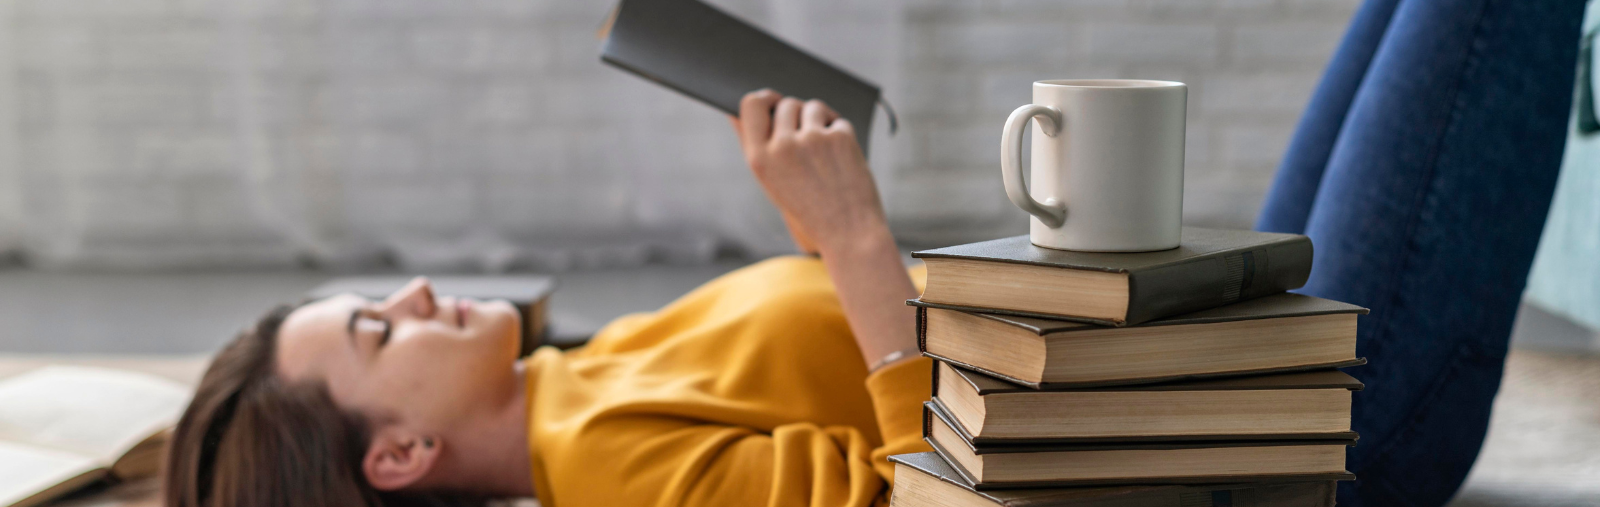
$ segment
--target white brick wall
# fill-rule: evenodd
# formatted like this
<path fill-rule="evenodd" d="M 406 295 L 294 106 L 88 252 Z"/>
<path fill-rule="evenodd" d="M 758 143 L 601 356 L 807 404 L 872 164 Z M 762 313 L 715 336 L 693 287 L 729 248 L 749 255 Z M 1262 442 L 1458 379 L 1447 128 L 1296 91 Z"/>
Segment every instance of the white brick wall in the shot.
<path fill-rule="evenodd" d="M 0 111 L 11 111 L 10 115 L 0 112 L 0 263 L 4 263 L 17 254 L 22 241 L 24 205 L 19 151 L 21 147 L 18 126 L 21 93 L 16 79 L 0 78 Z M 19 54 L 18 37 L 0 34 L 0 76 L 15 76 Z M 0 26 L 14 26 L 15 4 L 8 2 L 0 2 Z"/>
<path fill-rule="evenodd" d="M 596 0 L 0 0 L 0 253 L 22 251 L 39 266 L 196 266 L 285 265 L 310 260 L 333 266 L 362 266 L 390 259 L 416 269 L 538 267 L 556 268 L 657 259 L 692 262 L 728 248 L 762 254 L 786 249 L 780 222 L 746 172 L 726 122 L 718 113 L 598 63 L 594 30 L 612 2 Z M 1127 77 L 1181 80 L 1191 84 L 1185 220 L 1198 224 L 1248 227 L 1309 92 L 1357 0 L 718 0 L 714 1 L 882 84 L 901 116 L 902 132 L 891 140 L 879 120 L 873 159 L 896 231 L 911 245 L 924 247 L 1025 232 L 1025 217 L 1005 200 L 995 166 L 999 129 L 1007 112 L 1028 100 L 1030 81 L 1048 78 Z"/>
<path fill-rule="evenodd" d="M 906 3 L 907 38 L 922 48 L 909 48 L 904 57 L 903 115 L 909 140 L 900 146 L 910 150 L 896 169 L 897 191 L 905 195 L 891 206 L 904 237 L 936 243 L 1025 231 L 1024 215 L 1006 205 L 995 168 L 999 129 L 1008 113 L 1031 97 L 1029 83 L 1035 79 L 1102 77 L 1174 79 L 1191 85 L 1186 170 L 1185 221 L 1198 225 L 1250 227 L 1298 116 L 1358 2 L 1351 0 L 1231 0 L 1227 1 L 1151 0 L 1020 0 L 962 1 L 921 0 Z M 923 195 L 966 206 L 952 212 L 918 200 Z M 1037 41 L 1051 38 L 1054 48 Z"/>

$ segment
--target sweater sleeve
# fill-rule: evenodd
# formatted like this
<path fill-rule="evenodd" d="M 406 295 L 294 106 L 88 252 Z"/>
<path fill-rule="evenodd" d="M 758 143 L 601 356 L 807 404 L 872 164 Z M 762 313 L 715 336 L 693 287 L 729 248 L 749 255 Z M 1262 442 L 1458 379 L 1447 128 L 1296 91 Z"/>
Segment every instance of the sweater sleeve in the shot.
<path fill-rule="evenodd" d="M 781 425 L 766 433 L 744 426 L 705 423 L 685 418 L 646 413 L 614 414 L 593 419 L 573 447 L 582 448 L 597 466 L 580 469 L 550 470 L 561 489 L 582 494 L 556 495 L 552 504 L 561 507 L 614 505 L 700 506 L 746 505 L 789 506 L 858 506 L 885 505 L 892 482 L 893 466 L 886 459 L 888 455 L 929 450 L 921 438 L 921 401 L 927 398 L 931 377 L 929 359 L 917 358 L 887 366 L 867 378 L 866 384 L 872 398 L 881 435 L 868 435 L 853 427 L 794 423 Z"/>
<path fill-rule="evenodd" d="M 873 451 L 872 463 L 880 476 L 892 486 L 894 466 L 886 458 L 891 455 L 932 451 L 930 447 L 922 438 L 923 411 L 922 403 L 931 397 L 932 371 L 932 360 L 925 357 L 917 357 L 884 367 L 868 377 L 867 388 L 874 402 L 875 412 L 884 444 Z"/>
<path fill-rule="evenodd" d="M 868 373 L 824 265 L 814 258 L 777 258 L 735 271 L 703 286 L 657 312 L 621 319 L 601 332 L 580 352 L 540 351 L 528 363 L 530 454 L 541 502 L 547 507 L 630 506 L 869 506 L 885 504 L 893 477 L 888 455 L 929 450 L 921 438 L 921 402 L 929 398 L 932 362 L 925 358 L 911 358 Z"/>

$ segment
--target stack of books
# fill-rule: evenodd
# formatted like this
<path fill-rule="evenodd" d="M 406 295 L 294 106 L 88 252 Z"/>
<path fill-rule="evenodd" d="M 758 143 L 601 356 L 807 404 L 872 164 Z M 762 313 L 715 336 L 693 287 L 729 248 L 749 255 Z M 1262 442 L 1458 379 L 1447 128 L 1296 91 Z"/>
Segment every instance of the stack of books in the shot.
<path fill-rule="evenodd" d="M 1096 253 L 1053 250 L 1034 246 L 1023 236 L 915 253 L 927 266 L 927 288 L 917 300 L 919 343 L 925 354 L 936 359 L 932 398 L 925 406 L 924 437 L 937 452 L 891 457 L 897 464 L 893 506 L 1332 506 L 1335 481 L 1354 479 L 1345 469 L 1346 448 L 1358 438 L 1350 429 L 1352 393 L 1363 385 L 1337 369 L 1366 363 L 1355 355 L 1357 306 L 1285 292 L 1303 285 L 1310 272 L 1312 248 L 1305 236 L 1244 231 L 1185 228 L 1179 249 L 1142 253 Z"/>

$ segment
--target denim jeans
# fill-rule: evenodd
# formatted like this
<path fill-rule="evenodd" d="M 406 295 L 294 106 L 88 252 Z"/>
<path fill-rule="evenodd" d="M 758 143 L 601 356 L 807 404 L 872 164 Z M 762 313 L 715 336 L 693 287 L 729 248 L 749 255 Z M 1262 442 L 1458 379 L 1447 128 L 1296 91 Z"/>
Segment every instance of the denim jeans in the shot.
<path fill-rule="evenodd" d="M 1355 395 L 1353 426 L 1362 438 L 1348 453 L 1348 466 L 1360 479 L 1340 485 L 1338 505 L 1359 507 L 1440 506 L 1456 492 L 1482 446 L 1494 394 L 1498 389 L 1513 320 L 1552 195 L 1566 137 L 1583 0 L 1368 0 L 1359 10 L 1311 100 L 1264 205 L 1257 229 L 1308 234 L 1317 248 L 1311 278 L 1300 292 L 1361 305 L 1373 310 L 1359 322 L 1357 349 L 1371 364 L 1348 371 L 1368 385 Z"/>

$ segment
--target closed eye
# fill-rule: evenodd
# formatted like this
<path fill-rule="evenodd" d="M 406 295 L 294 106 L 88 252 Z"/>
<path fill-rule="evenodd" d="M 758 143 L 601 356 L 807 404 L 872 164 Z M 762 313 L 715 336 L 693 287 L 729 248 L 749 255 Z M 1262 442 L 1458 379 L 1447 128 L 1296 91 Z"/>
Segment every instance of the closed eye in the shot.
<path fill-rule="evenodd" d="M 392 322 L 378 315 L 361 312 L 353 315 L 349 325 L 351 333 L 352 345 L 358 349 L 362 347 L 356 345 L 358 331 L 361 336 L 369 336 L 373 333 L 379 333 L 373 346 L 374 350 L 381 348 L 389 342 L 392 332 Z M 382 326 L 380 331 L 376 326 Z"/>
<path fill-rule="evenodd" d="M 382 320 L 383 326 L 383 330 L 377 345 L 381 347 L 385 346 L 390 340 L 393 326 L 391 321 L 386 320 Z"/>

